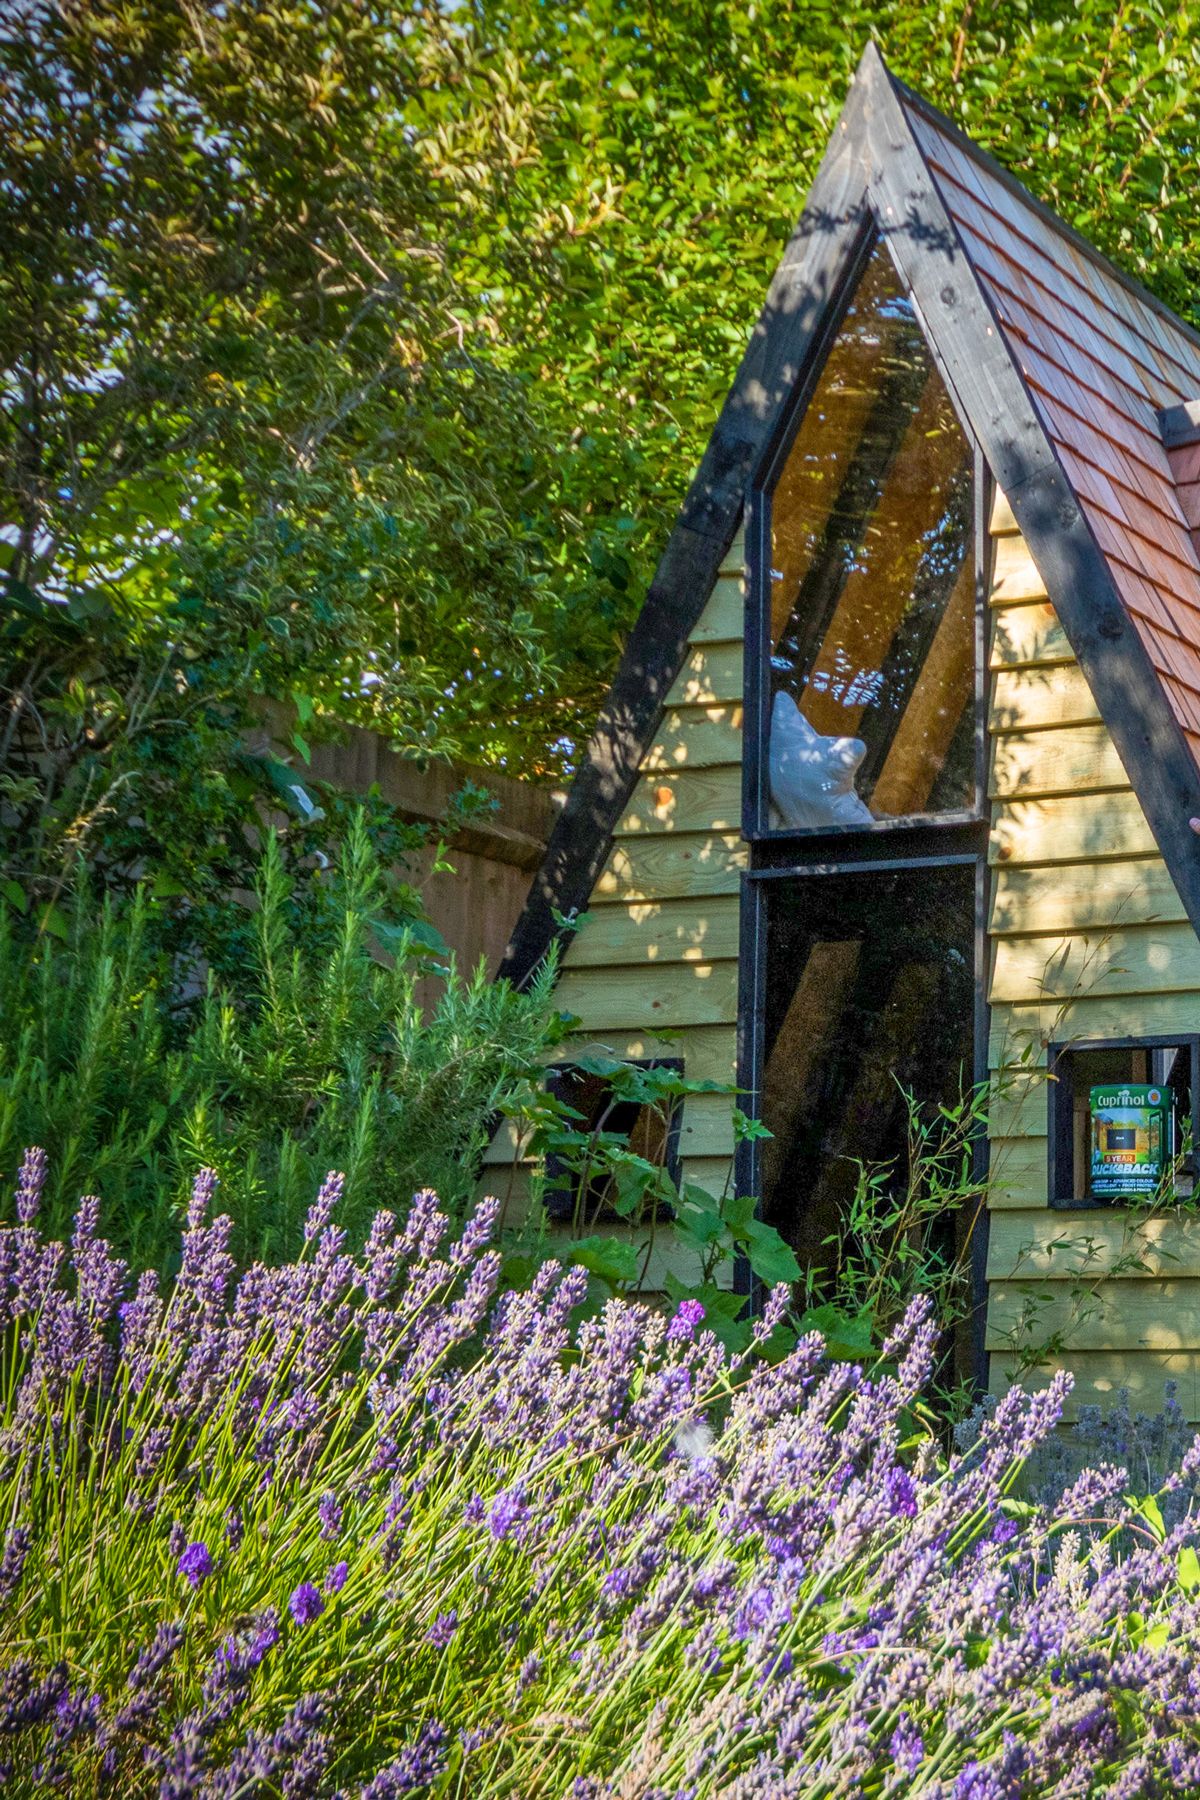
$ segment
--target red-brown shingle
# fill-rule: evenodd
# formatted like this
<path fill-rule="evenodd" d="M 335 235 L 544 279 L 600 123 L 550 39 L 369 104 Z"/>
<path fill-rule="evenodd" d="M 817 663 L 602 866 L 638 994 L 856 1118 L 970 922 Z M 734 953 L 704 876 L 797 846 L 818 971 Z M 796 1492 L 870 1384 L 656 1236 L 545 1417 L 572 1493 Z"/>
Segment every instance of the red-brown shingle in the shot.
<path fill-rule="evenodd" d="M 1167 453 L 1159 429 L 1158 410 L 1200 397 L 1200 343 L 1180 322 L 1133 289 L 1102 257 L 1087 252 L 1013 184 L 915 106 L 907 106 L 909 122 L 1075 496 L 1199 763 L 1200 751 L 1200 445 Z"/>

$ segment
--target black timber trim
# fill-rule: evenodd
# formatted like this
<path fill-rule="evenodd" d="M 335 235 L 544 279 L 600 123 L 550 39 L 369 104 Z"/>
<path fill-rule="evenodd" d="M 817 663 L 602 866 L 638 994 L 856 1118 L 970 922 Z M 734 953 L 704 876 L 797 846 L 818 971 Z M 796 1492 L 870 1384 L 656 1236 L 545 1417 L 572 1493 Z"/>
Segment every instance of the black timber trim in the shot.
<path fill-rule="evenodd" d="M 941 352 L 949 381 L 1012 511 L 1193 925 L 1200 933 L 1200 842 L 1189 821 L 1200 814 L 1200 771 L 1149 656 L 1038 416 L 1033 400 L 917 143 L 898 91 L 878 52 L 869 46 L 857 79 L 870 98 L 865 113 L 870 149 L 869 197 L 898 265 Z"/>
<path fill-rule="evenodd" d="M 775 436 L 798 379 L 842 292 L 845 270 L 859 239 L 866 181 L 866 94 L 857 76 L 798 223 L 769 288 L 767 299 L 626 646 L 617 673 L 498 973 L 523 986 L 562 931 L 557 920 L 585 907 L 608 853 L 609 843 L 661 718 L 665 698 L 685 659 L 689 636 L 704 609 L 740 522 L 750 475 Z"/>

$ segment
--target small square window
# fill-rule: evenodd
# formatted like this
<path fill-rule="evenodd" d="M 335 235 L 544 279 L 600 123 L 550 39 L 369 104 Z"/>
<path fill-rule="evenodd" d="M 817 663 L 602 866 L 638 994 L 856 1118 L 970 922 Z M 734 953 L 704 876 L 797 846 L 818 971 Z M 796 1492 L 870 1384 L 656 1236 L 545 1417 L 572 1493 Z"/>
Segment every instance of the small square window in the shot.
<path fill-rule="evenodd" d="M 581 1116 L 572 1123 L 575 1131 L 619 1153 L 625 1147 L 633 1156 L 662 1170 L 676 1189 L 680 1176 L 679 1133 L 683 1102 L 670 1088 L 677 1083 L 638 1082 L 637 1071 L 681 1078 L 684 1064 L 677 1059 L 619 1063 L 613 1060 L 611 1073 L 593 1067 L 557 1066 L 547 1072 L 547 1089 Z M 619 1210 L 618 1175 L 613 1173 L 610 1157 L 591 1159 L 585 1150 L 581 1157 L 550 1154 L 546 1156 L 544 1205 L 550 1219 L 584 1230 L 630 1217 L 628 1210 Z M 640 1202 L 634 1216 L 644 1216 L 649 1198 Z M 659 1201 L 658 1216 L 668 1216 L 669 1209 Z M 630 1175 L 636 1184 L 636 1169 Z"/>
<path fill-rule="evenodd" d="M 1167 1194 L 1187 1198 L 1193 1191 L 1195 1150 L 1200 1138 L 1200 1035 L 1171 1038 L 1148 1037 L 1051 1045 L 1048 1058 L 1049 1197 L 1052 1207 L 1144 1206 Z"/>

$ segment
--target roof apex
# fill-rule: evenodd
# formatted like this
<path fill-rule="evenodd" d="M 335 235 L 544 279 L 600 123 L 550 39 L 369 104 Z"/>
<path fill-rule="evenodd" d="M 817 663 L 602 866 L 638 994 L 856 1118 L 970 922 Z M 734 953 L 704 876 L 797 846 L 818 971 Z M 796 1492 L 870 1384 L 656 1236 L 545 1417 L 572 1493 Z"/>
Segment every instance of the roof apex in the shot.
<path fill-rule="evenodd" d="M 1168 450 L 1185 446 L 1200 441 L 1200 398 L 1159 409 L 1157 416 L 1160 432 L 1165 446 Z"/>

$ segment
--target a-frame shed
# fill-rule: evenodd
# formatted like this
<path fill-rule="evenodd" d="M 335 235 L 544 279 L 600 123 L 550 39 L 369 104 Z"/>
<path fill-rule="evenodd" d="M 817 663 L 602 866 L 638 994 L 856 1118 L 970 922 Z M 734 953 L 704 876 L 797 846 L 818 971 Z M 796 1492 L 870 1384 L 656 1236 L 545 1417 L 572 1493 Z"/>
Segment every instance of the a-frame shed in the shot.
<path fill-rule="evenodd" d="M 1155 1405 L 1169 1374 L 1190 1417 L 1200 1417 L 1200 1227 L 1152 1174 L 1173 1159 L 1183 1189 L 1200 1097 L 1200 342 L 891 74 L 869 48 L 662 561 L 512 944 L 503 972 L 524 980 L 572 909 L 591 913 L 565 947 L 561 997 L 587 1040 L 644 1060 L 664 1029 L 690 1076 L 736 1077 L 775 1138 L 741 1153 L 738 1184 L 755 1184 L 773 1221 L 810 1254 L 844 1202 L 847 1158 L 890 1154 L 895 1075 L 933 1103 L 951 1072 L 991 1080 L 987 1338 L 993 1385 L 1004 1385 L 1021 1341 L 1059 1339 L 1085 1399 L 1126 1385 Z M 681 1125 L 685 1174 L 719 1192 L 735 1149 L 729 1100 L 694 1098 Z"/>

